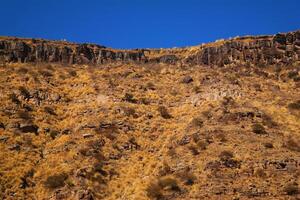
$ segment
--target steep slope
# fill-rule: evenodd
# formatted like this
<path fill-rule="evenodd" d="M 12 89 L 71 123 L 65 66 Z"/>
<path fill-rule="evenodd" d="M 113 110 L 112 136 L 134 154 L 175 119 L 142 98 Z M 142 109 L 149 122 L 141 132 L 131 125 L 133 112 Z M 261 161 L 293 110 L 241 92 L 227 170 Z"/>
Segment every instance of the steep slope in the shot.
<path fill-rule="evenodd" d="M 155 199 L 299 199 L 300 169 L 300 102 L 299 31 L 272 36 L 264 36 L 237 38 L 199 46 L 175 49 L 164 49 L 116 50 L 96 45 L 87 44 L 81 45 L 64 42 L 1 37 L 0 42 L 0 130 L 0 199 L 126 199 L 130 200 Z"/>

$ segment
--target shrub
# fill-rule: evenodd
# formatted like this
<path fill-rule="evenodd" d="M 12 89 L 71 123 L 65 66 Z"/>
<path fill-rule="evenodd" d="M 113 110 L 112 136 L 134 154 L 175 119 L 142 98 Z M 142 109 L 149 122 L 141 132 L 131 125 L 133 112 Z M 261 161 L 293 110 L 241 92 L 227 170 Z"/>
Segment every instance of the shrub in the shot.
<path fill-rule="evenodd" d="M 298 142 L 296 142 L 293 138 L 289 138 L 286 142 L 285 144 L 286 145 L 284 146 L 290 150 L 300 152 L 300 144 L 299 146 Z"/>
<path fill-rule="evenodd" d="M 298 76 L 298 72 L 296 71 L 290 71 L 290 73 L 289 71 L 287 75 L 288 77 L 288 78 L 292 79 Z"/>
<path fill-rule="evenodd" d="M 163 197 L 163 191 L 170 191 L 177 192 L 181 191 L 180 187 L 178 185 L 177 180 L 171 177 L 163 177 L 159 179 L 158 180 L 158 181 L 150 184 L 146 190 L 148 197 L 150 197 L 152 199 L 162 199 Z"/>
<path fill-rule="evenodd" d="M 267 143 L 264 144 L 264 147 L 267 148 L 273 148 L 274 147 L 272 143 L 267 142 Z"/>
<path fill-rule="evenodd" d="M 68 72 L 70 76 L 74 77 L 77 76 L 77 72 L 73 70 L 71 70 Z"/>
<path fill-rule="evenodd" d="M 60 173 L 62 174 L 52 175 L 54 176 L 49 176 L 44 183 L 44 186 L 50 189 L 54 189 L 62 187 L 65 185 L 65 180 L 67 179 L 68 175 L 64 173 Z"/>
<path fill-rule="evenodd" d="M 180 172 L 176 174 L 179 179 L 186 185 L 193 185 L 197 179 L 196 177 L 192 172 L 188 171 L 182 171 L 184 172 Z"/>
<path fill-rule="evenodd" d="M 201 92 L 201 87 L 199 86 L 194 86 L 193 88 L 193 92 L 197 94 Z"/>
<path fill-rule="evenodd" d="M 173 117 L 171 116 L 166 108 L 167 107 L 161 106 L 158 108 L 158 110 L 160 114 L 164 119 L 169 119 Z"/>
<path fill-rule="evenodd" d="M 161 176 L 165 176 L 171 173 L 171 169 L 169 165 L 166 163 L 164 163 L 164 164 L 160 170 L 159 171 L 159 175 Z"/>
<path fill-rule="evenodd" d="M 266 174 L 264 170 L 260 168 L 255 171 L 255 176 L 262 178 L 265 178 L 266 176 Z"/>
<path fill-rule="evenodd" d="M 221 142 L 227 142 L 227 141 L 226 137 L 224 133 L 221 133 L 216 136 L 220 141 Z"/>
<path fill-rule="evenodd" d="M 160 186 L 156 183 L 152 183 L 147 187 L 146 192 L 148 197 L 152 199 L 161 199 L 163 198 L 163 194 Z"/>
<path fill-rule="evenodd" d="M 44 77 L 52 77 L 53 75 L 51 72 L 44 70 L 43 71 L 39 71 L 40 74 Z"/>
<path fill-rule="evenodd" d="M 198 155 L 199 153 L 199 152 L 196 146 L 194 145 L 190 145 L 192 146 L 188 146 L 188 148 L 192 153 L 194 155 Z"/>
<path fill-rule="evenodd" d="M 173 158 L 174 157 L 176 157 L 177 153 L 176 154 L 176 149 L 174 148 L 170 148 L 172 149 L 169 149 L 167 153 L 168 155 L 169 156 Z"/>
<path fill-rule="evenodd" d="M 300 193 L 300 191 L 297 183 L 291 183 L 287 184 L 284 188 L 284 192 L 288 195 L 296 195 Z"/>
<path fill-rule="evenodd" d="M 133 98 L 135 97 L 130 93 L 125 93 L 124 98 L 123 96 L 123 101 L 126 101 L 132 103 L 137 103 L 137 100 Z"/>
<path fill-rule="evenodd" d="M 231 151 L 225 150 L 226 151 L 222 151 L 219 156 L 220 160 L 226 160 L 234 158 L 233 157 L 233 153 Z"/>
<path fill-rule="evenodd" d="M 193 118 L 191 122 L 190 121 L 190 125 L 193 127 L 200 128 L 203 126 L 203 121 L 200 117 L 197 117 Z"/>
<path fill-rule="evenodd" d="M 9 99 L 14 103 L 18 105 L 22 104 L 21 103 L 19 99 L 18 99 L 16 94 L 14 93 L 10 94 L 9 95 Z"/>
<path fill-rule="evenodd" d="M 262 115 L 263 123 L 262 121 L 263 125 L 265 125 L 271 128 L 274 127 L 278 126 L 278 124 L 274 121 L 273 121 L 272 117 L 268 116 L 270 115 L 264 114 Z"/>
<path fill-rule="evenodd" d="M 56 116 L 57 115 L 53 108 L 49 107 L 44 107 L 44 111 L 49 114 L 51 115 L 55 115 Z"/>
<path fill-rule="evenodd" d="M 208 143 L 204 141 L 199 141 L 198 140 L 197 145 L 200 149 L 201 150 L 206 150 L 208 145 Z"/>
<path fill-rule="evenodd" d="M 31 120 L 32 118 L 30 114 L 28 113 L 30 112 L 20 111 L 19 110 L 18 115 L 19 117 L 25 120 Z"/>
<path fill-rule="evenodd" d="M 266 130 L 265 130 L 264 126 L 263 126 L 260 124 L 256 123 L 252 125 L 252 131 L 257 134 L 267 134 Z"/>
<path fill-rule="evenodd" d="M 22 74 L 26 74 L 28 71 L 28 69 L 23 67 L 22 67 L 18 69 L 17 72 Z"/>
<path fill-rule="evenodd" d="M 288 104 L 288 108 L 291 110 L 300 110 L 300 100 L 297 101 L 293 103 Z"/>
<path fill-rule="evenodd" d="M 175 191 L 180 191 L 180 189 L 178 185 L 177 180 L 171 177 L 162 177 L 164 178 L 160 178 L 158 181 L 158 185 L 163 189 L 167 189 Z"/>
<path fill-rule="evenodd" d="M 151 90 L 155 90 L 156 89 L 154 84 L 151 82 L 149 82 L 146 84 L 146 88 Z"/>
<path fill-rule="evenodd" d="M 50 132 L 50 136 L 53 140 L 54 139 L 58 136 L 56 135 L 59 135 L 59 132 L 55 130 L 51 130 Z"/>
<path fill-rule="evenodd" d="M 129 117 L 131 116 L 135 118 L 139 117 L 138 116 L 135 109 L 130 107 L 123 107 L 122 110 L 123 110 L 125 115 Z"/>
<path fill-rule="evenodd" d="M 21 86 L 20 85 L 19 90 L 21 94 L 25 99 L 29 99 L 31 95 L 30 94 L 29 92 L 25 87 Z"/>

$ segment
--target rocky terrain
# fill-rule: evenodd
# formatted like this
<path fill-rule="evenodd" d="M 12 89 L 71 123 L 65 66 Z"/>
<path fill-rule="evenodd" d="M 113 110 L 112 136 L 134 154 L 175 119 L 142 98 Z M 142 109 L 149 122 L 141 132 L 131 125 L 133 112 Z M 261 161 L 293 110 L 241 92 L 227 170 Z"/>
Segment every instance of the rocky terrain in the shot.
<path fill-rule="evenodd" d="M 185 48 L 119 50 L 92 44 L 78 44 L 61 41 L 0 37 L 0 199 L 50 199 L 54 200 L 65 199 L 85 200 L 102 199 L 108 200 L 187 199 L 300 199 L 300 31 L 270 36 L 246 36 Z"/>

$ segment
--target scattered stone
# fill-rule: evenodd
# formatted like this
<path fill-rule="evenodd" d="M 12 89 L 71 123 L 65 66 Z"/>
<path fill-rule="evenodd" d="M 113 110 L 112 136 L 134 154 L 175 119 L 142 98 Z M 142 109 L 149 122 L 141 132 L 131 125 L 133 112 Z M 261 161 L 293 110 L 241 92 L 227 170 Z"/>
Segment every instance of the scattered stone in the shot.
<path fill-rule="evenodd" d="M 188 84 L 192 82 L 193 82 L 193 78 L 192 77 L 188 75 L 189 76 L 185 76 L 182 81 L 182 83 Z"/>
<path fill-rule="evenodd" d="M 1 122 L 0 123 L 0 129 L 5 129 L 5 125 Z"/>
<path fill-rule="evenodd" d="M 15 144 L 10 146 L 7 148 L 10 150 L 20 151 L 20 147 L 21 148 L 19 144 Z"/>
<path fill-rule="evenodd" d="M 94 135 L 92 134 L 86 133 L 88 134 L 83 134 L 83 138 L 86 138 L 84 139 L 94 137 Z"/>
<path fill-rule="evenodd" d="M 252 129 L 254 133 L 262 135 L 264 134 L 268 134 L 267 133 L 263 125 L 256 123 L 252 125 Z"/>
<path fill-rule="evenodd" d="M 20 128 L 21 132 L 26 133 L 33 133 L 37 134 L 38 132 L 39 127 L 33 124 L 20 124 L 19 130 Z"/>
<path fill-rule="evenodd" d="M 0 140 L 1 142 L 5 142 L 10 138 L 7 136 L 0 136 Z"/>

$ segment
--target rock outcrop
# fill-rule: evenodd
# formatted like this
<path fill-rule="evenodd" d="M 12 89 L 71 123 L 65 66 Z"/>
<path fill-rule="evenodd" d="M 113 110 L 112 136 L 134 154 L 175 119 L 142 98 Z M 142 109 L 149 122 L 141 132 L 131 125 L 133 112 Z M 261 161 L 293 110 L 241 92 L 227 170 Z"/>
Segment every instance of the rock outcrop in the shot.
<path fill-rule="evenodd" d="M 295 32 L 283 33 L 277 34 L 273 36 L 252 36 L 240 37 L 228 40 L 224 40 L 199 46 L 193 47 L 160 50 L 154 49 L 117 50 L 98 45 L 90 44 L 78 44 L 61 41 L 53 41 L 30 39 L 25 39 L 5 37 L 0 38 L 0 62 L 54 62 L 72 64 L 99 64 L 107 62 L 113 62 L 117 61 L 126 62 L 149 62 L 174 64 L 179 63 L 205 65 L 211 65 L 222 66 L 230 64 L 250 64 L 258 65 L 289 64 L 294 63 L 300 60 L 300 30 Z"/>
<path fill-rule="evenodd" d="M 77 44 L 62 42 L 30 39 L 8 38 L 0 39 L 0 61 L 5 62 L 54 62 L 72 64 L 98 64 L 111 61 L 144 61 L 145 59 L 144 55 L 142 50 L 116 50 L 105 48 L 107 47 L 91 44 Z"/>
<path fill-rule="evenodd" d="M 221 66 L 229 64 L 244 64 L 251 63 L 255 65 L 269 65 L 281 63 L 284 64 L 288 64 L 296 62 L 300 60 L 300 31 L 283 34 L 278 34 L 271 36 L 244 37 L 228 40 L 218 42 L 208 45 L 204 45 L 200 47 L 198 51 L 187 59 L 188 64 L 189 63 L 211 65 L 216 65 Z"/>

